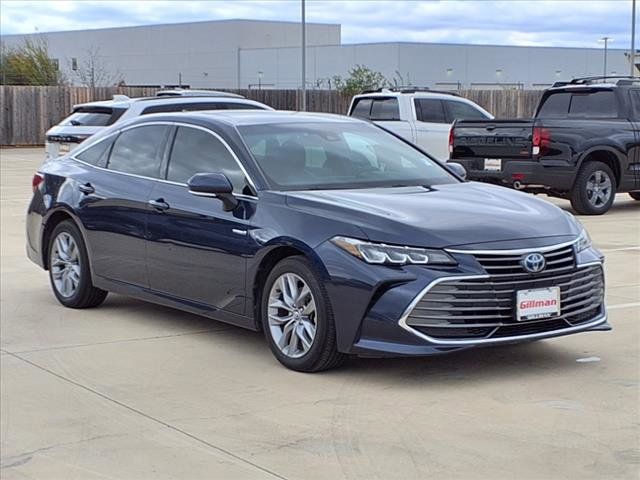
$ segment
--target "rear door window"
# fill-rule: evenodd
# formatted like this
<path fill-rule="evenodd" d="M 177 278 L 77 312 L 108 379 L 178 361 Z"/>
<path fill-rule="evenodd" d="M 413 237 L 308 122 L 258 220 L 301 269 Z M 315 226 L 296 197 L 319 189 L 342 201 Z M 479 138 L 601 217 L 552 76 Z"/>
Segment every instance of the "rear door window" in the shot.
<path fill-rule="evenodd" d="M 442 101 L 438 99 L 415 99 L 414 102 L 416 109 L 416 116 L 418 121 L 433 123 L 448 123 L 445 116 L 444 106 Z"/>
<path fill-rule="evenodd" d="M 376 121 L 393 121 L 400 120 L 399 110 L 399 106 L 397 98 L 377 98 L 372 100 L 370 119 Z"/>
<path fill-rule="evenodd" d="M 571 99 L 571 92 L 559 92 L 557 93 L 552 93 L 545 98 L 537 113 L 537 117 L 544 118 L 564 118 L 567 116 Z"/>
<path fill-rule="evenodd" d="M 599 91 L 580 93 L 573 93 L 569 109 L 569 116 L 576 116 L 590 118 L 616 118 L 618 115 L 616 98 L 614 92 L 610 90 L 599 90 Z"/>
<path fill-rule="evenodd" d="M 111 170 L 153 178 L 160 178 L 162 158 L 168 134 L 170 127 L 165 125 L 145 125 L 126 130 L 119 135 L 112 148 L 107 167 Z"/>
<path fill-rule="evenodd" d="M 488 118 L 485 114 L 473 106 L 463 102 L 457 101 L 450 101 L 443 101 L 447 110 L 449 123 L 451 123 L 456 120 L 483 120 Z"/>
<path fill-rule="evenodd" d="M 351 112 L 351 116 L 359 118 L 369 119 L 370 115 L 372 99 L 370 98 L 362 98 L 357 100 Z"/>

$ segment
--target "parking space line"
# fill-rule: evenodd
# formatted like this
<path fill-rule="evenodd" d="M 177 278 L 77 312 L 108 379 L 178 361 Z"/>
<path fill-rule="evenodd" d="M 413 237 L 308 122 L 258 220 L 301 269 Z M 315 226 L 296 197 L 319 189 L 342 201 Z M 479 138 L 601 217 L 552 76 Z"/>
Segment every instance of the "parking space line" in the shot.
<path fill-rule="evenodd" d="M 59 379 L 82 389 L 141 416 L 151 421 L 170 429 L 206 446 L 213 449 L 238 461 L 253 467 L 275 478 L 283 480 L 288 480 L 283 476 L 219 446 L 215 445 L 188 432 L 126 404 L 96 390 L 55 372 L 17 354 L 5 351 L 6 354 L 24 362 Z"/>

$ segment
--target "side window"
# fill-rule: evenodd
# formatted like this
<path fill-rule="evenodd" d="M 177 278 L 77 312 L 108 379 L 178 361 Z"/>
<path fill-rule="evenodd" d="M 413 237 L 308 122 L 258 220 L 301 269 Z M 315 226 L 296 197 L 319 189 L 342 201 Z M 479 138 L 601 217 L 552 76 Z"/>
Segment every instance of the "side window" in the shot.
<path fill-rule="evenodd" d="M 446 120 L 442 101 L 438 99 L 414 99 L 414 103 L 415 103 L 417 120 L 419 121 L 433 123 L 448 123 Z"/>
<path fill-rule="evenodd" d="M 571 100 L 569 111 L 569 115 L 590 118 L 616 118 L 618 115 L 617 108 L 617 104 L 614 92 L 610 90 L 603 90 L 587 93 L 573 93 Z"/>
<path fill-rule="evenodd" d="M 567 116 L 569 109 L 569 105 L 571 98 L 571 92 L 560 92 L 547 95 L 536 116 L 542 118 L 563 118 Z"/>
<path fill-rule="evenodd" d="M 116 134 L 110 137 L 93 145 L 75 156 L 78 159 L 86 163 L 99 167 L 106 167 L 109 153 L 116 137 Z"/>
<path fill-rule="evenodd" d="M 634 118 L 636 121 L 640 120 L 640 89 L 633 89 L 629 91 Z"/>
<path fill-rule="evenodd" d="M 150 125 L 132 128 L 121 133 L 115 141 L 109 158 L 108 167 L 111 170 L 155 178 L 159 178 L 163 151 L 166 141 L 169 127 L 162 125 Z"/>
<path fill-rule="evenodd" d="M 357 100 L 352 110 L 351 115 L 352 116 L 359 118 L 369 119 L 370 115 L 371 106 L 372 100 L 369 98 L 362 98 Z"/>
<path fill-rule="evenodd" d="M 444 101 L 445 104 L 448 111 L 449 123 L 451 123 L 455 120 L 482 120 L 487 119 L 487 116 L 482 112 L 471 105 L 458 101 Z"/>
<path fill-rule="evenodd" d="M 378 121 L 392 121 L 400 119 L 398 102 L 397 98 L 384 98 L 380 99 L 373 99 L 370 119 Z"/>
<path fill-rule="evenodd" d="M 223 173 L 228 177 L 234 188 L 234 192 L 240 194 L 250 193 L 246 178 L 235 159 L 225 145 L 211 133 L 198 129 L 186 127 L 179 127 L 176 134 L 170 156 L 167 176 L 168 180 L 180 183 L 186 183 L 195 173 Z"/>

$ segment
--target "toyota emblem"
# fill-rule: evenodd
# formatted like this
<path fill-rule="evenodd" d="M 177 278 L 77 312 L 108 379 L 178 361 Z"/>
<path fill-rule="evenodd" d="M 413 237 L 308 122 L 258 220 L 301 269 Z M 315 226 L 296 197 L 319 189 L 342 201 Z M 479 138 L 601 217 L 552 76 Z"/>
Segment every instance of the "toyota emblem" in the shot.
<path fill-rule="evenodd" d="M 521 264 L 526 271 L 530 273 L 536 273 L 541 272 L 545 268 L 546 264 L 545 258 L 542 254 L 538 253 L 530 253 L 522 258 Z"/>

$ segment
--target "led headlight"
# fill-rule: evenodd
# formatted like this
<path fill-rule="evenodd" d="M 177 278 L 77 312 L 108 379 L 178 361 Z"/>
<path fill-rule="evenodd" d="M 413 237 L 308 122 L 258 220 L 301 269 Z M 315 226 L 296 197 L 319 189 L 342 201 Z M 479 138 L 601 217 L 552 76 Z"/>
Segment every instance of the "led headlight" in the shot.
<path fill-rule="evenodd" d="M 588 232 L 583 228 L 576 242 L 575 243 L 575 247 L 576 253 L 580 252 L 590 247 L 591 247 L 592 243 L 590 238 Z"/>
<path fill-rule="evenodd" d="M 455 265 L 457 262 L 448 254 L 442 250 L 421 248 L 417 247 L 401 246 L 372 243 L 356 239 L 344 237 L 333 237 L 331 242 L 352 255 L 370 264 L 380 264 L 403 265 L 409 264 L 430 265 Z"/>

